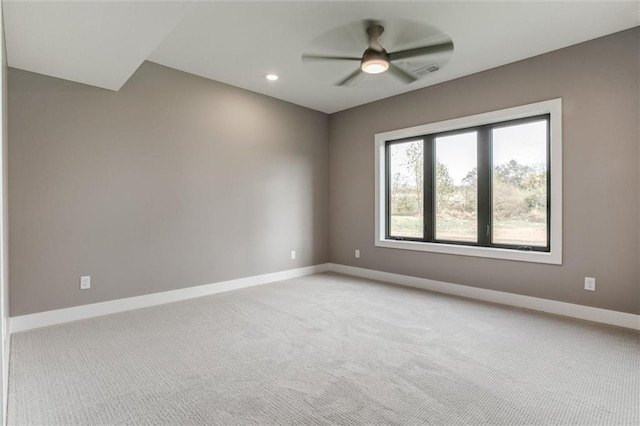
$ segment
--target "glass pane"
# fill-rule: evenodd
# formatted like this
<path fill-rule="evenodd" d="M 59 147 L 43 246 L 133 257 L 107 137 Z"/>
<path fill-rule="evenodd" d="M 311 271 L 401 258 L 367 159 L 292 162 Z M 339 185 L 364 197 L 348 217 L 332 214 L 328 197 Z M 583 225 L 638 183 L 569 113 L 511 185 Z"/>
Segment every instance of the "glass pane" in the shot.
<path fill-rule="evenodd" d="M 477 242 L 477 131 L 435 138 L 436 161 L 435 186 L 435 239 L 442 240 L 472 242 Z"/>
<path fill-rule="evenodd" d="M 492 173 L 493 197 L 492 202 L 493 210 L 492 243 L 526 246 L 547 246 L 547 121 L 543 120 L 530 123 L 492 129 L 493 153 L 493 169 Z"/>
<path fill-rule="evenodd" d="M 390 218 L 390 236 L 399 237 L 423 238 L 423 144 L 422 140 L 390 144 L 389 149 L 389 158 Z"/>

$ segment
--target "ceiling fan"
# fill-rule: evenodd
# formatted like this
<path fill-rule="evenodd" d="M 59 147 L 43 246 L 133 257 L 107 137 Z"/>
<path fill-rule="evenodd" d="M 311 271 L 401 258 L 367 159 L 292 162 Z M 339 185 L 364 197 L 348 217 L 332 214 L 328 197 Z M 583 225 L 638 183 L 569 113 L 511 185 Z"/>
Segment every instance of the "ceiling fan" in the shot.
<path fill-rule="evenodd" d="M 368 42 L 368 46 L 361 57 L 339 56 L 329 56 L 309 54 L 303 54 L 301 58 L 305 61 L 360 61 L 360 67 L 346 77 L 334 84 L 340 86 L 348 85 L 363 72 L 369 74 L 379 74 L 387 71 L 407 84 L 417 81 L 416 77 L 393 63 L 395 61 L 427 56 L 434 54 L 453 51 L 453 42 L 449 41 L 410 49 L 393 52 L 387 52 L 381 44 L 379 40 L 384 31 L 384 27 L 377 22 L 365 21 L 366 30 Z"/>

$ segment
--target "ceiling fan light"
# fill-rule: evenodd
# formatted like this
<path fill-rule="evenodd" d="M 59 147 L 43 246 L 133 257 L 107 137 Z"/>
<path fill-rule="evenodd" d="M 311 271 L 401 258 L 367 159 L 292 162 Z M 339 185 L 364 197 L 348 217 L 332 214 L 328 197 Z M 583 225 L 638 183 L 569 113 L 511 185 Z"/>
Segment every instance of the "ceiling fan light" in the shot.
<path fill-rule="evenodd" d="M 382 73 L 388 70 L 389 66 L 389 62 L 387 60 L 378 58 L 372 58 L 374 59 L 369 59 L 362 62 L 361 66 L 361 70 L 366 73 L 371 74 L 377 74 Z"/>

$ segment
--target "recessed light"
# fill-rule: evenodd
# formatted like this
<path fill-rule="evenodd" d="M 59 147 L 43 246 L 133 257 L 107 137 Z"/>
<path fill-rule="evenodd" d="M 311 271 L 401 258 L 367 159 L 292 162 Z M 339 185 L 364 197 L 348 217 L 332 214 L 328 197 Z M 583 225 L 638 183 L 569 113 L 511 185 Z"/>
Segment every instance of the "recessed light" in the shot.
<path fill-rule="evenodd" d="M 268 74 L 267 76 L 266 74 L 266 79 L 270 81 L 275 81 L 279 79 L 278 75 L 272 74 Z"/>

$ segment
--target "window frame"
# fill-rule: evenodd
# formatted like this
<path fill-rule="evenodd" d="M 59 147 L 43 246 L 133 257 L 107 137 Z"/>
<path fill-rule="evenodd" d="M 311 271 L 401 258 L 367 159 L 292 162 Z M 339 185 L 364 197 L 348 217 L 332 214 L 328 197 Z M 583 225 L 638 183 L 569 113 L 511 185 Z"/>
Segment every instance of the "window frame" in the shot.
<path fill-rule="evenodd" d="M 376 134 L 375 139 L 375 217 L 375 245 L 380 247 L 423 251 L 459 255 L 562 265 L 562 124 L 561 120 L 562 100 L 558 98 L 546 101 L 495 111 Z M 435 224 L 433 208 L 433 176 L 428 176 L 427 171 L 432 171 L 435 152 L 435 137 L 453 134 L 460 132 L 478 130 L 478 155 L 492 155 L 492 148 L 490 143 L 481 140 L 480 129 L 489 135 L 492 126 L 496 128 L 539 120 L 543 116 L 548 116 L 547 183 L 547 248 L 536 247 L 531 250 L 518 250 L 516 245 L 492 244 L 492 236 L 473 243 L 442 240 L 435 240 L 433 225 Z M 423 200 L 424 219 L 423 238 L 393 237 L 389 235 L 390 226 L 388 218 L 390 196 L 389 180 L 387 175 L 389 168 L 389 147 L 396 143 L 408 142 L 413 140 L 423 140 L 424 165 L 425 169 L 423 184 L 425 188 Z M 489 213 L 490 217 L 481 220 L 491 222 L 491 208 L 484 207 L 482 213 L 479 205 L 478 216 Z M 491 204 L 491 188 L 483 188 L 484 195 Z M 489 167 L 488 173 L 491 174 L 491 158 L 483 160 Z M 430 218 L 432 226 L 425 226 Z M 480 184 L 478 190 L 478 200 L 480 200 Z M 488 180 L 490 186 L 492 181 L 490 174 Z"/>

